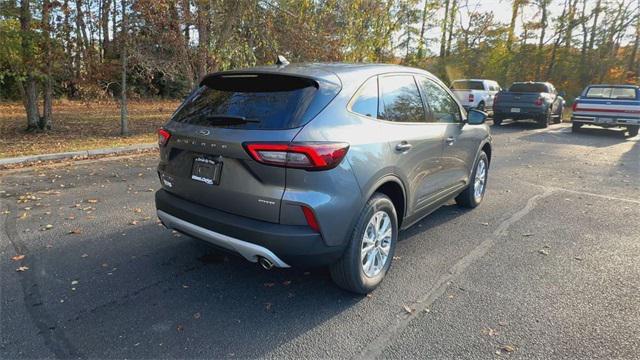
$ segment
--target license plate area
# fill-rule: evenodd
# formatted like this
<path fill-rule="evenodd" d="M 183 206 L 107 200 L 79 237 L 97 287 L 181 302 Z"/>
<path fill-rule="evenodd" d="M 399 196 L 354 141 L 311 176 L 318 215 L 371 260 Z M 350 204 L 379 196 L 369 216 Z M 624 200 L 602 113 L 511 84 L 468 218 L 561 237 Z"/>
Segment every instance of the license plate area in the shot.
<path fill-rule="evenodd" d="M 521 109 L 519 108 L 512 108 L 511 107 L 510 112 L 515 113 L 520 113 L 521 111 Z"/>
<path fill-rule="evenodd" d="M 614 122 L 613 119 L 614 118 L 604 117 L 599 117 L 598 120 L 599 123 L 610 124 Z"/>
<path fill-rule="evenodd" d="M 222 166 L 222 162 L 220 160 L 216 160 L 203 156 L 198 156 L 194 158 L 192 168 L 191 175 L 191 179 L 210 185 L 218 185 L 220 178 Z"/>

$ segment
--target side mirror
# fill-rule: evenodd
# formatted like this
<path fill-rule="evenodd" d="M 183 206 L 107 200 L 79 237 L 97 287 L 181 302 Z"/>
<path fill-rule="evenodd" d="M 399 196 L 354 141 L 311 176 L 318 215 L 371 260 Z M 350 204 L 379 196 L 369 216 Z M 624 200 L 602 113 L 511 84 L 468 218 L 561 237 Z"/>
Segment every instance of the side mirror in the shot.
<path fill-rule="evenodd" d="M 559 96 L 564 97 L 566 96 L 566 92 L 564 91 L 560 91 L 558 94 Z"/>
<path fill-rule="evenodd" d="M 485 112 L 474 109 L 470 109 L 468 113 L 467 122 L 471 125 L 479 125 L 485 123 L 486 120 L 488 115 Z"/>

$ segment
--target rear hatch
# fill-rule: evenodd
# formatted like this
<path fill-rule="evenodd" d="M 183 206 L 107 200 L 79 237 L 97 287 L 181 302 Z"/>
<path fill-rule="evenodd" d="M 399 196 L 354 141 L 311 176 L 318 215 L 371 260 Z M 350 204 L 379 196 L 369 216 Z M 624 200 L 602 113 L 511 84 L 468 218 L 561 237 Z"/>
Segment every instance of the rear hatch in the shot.
<path fill-rule="evenodd" d="M 170 133 L 169 141 L 161 148 L 161 160 L 159 170 L 164 189 L 180 197 L 208 207 L 243 216 L 275 223 L 279 222 L 280 203 L 286 186 L 285 168 L 262 164 L 253 160 L 242 145 L 249 142 L 289 143 L 304 125 L 314 117 L 333 99 L 340 89 L 338 83 L 292 75 L 269 73 L 235 73 L 214 74 L 204 79 L 198 89 L 180 106 L 164 129 Z"/>

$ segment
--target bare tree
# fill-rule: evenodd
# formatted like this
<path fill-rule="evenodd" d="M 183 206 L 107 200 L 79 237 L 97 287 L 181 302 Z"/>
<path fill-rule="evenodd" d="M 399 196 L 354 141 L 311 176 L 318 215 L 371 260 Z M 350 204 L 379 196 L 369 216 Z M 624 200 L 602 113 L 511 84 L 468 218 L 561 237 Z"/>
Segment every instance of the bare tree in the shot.
<path fill-rule="evenodd" d="M 121 114 L 120 119 L 121 131 L 121 135 L 127 135 L 129 131 L 128 128 L 128 114 L 127 91 L 127 68 L 128 32 L 126 4 L 126 0 L 121 0 L 122 17 L 121 28 L 121 63 L 122 67 L 121 82 Z"/>

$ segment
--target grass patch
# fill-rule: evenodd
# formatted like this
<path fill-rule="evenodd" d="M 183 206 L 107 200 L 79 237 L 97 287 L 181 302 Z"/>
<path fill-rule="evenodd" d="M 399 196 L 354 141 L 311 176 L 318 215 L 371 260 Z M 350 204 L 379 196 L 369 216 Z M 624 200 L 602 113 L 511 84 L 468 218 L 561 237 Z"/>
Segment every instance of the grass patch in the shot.
<path fill-rule="evenodd" d="M 156 129 L 166 123 L 172 113 L 179 105 L 179 101 L 147 101 L 131 102 L 128 107 L 129 113 L 129 128 L 130 134 L 126 136 L 120 136 L 120 109 L 117 102 L 91 102 L 63 101 L 54 102 L 53 109 L 53 129 L 49 131 L 29 133 L 25 132 L 26 124 L 26 117 L 23 105 L 19 103 L 0 103 L 0 158 L 49 153 L 84 150 L 155 142 L 157 138 Z"/>

